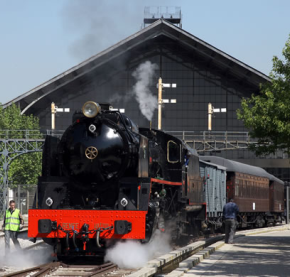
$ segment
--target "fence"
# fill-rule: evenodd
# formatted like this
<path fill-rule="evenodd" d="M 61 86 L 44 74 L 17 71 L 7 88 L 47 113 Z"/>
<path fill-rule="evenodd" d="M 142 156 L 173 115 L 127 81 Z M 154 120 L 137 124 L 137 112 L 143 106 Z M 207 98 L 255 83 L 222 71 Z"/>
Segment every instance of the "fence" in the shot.
<path fill-rule="evenodd" d="M 44 140 L 45 139 L 46 135 L 52 135 L 54 136 L 61 137 L 64 132 L 64 130 L 0 130 L 0 139 L 2 140 L 21 139 L 29 140 L 42 139 Z"/>
<path fill-rule="evenodd" d="M 7 196 L 6 202 L 8 206 L 8 204 L 10 200 L 14 200 L 16 203 L 16 207 L 20 210 L 21 214 L 26 214 L 28 213 L 28 209 L 32 208 L 35 194 L 36 190 L 36 185 L 30 185 L 30 189 L 23 188 L 27 186 L 28 185 L 18 185 L 17 188 L 11 189 L 9 189 Z"/>

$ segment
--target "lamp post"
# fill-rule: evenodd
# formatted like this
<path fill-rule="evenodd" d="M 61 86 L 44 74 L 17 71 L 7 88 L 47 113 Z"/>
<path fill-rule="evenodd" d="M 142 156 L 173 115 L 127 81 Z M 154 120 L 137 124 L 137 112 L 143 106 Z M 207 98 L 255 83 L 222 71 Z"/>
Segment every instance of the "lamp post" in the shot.
<path fill-rule="evenodd" d="M 211 103 L 208 103 L 208 130 L 211 131 L 212 129 L 212 117 L 214 113 L 225 112 L 226 112 L 226 108 L 214 108 Z"/>
<path fill-rule="evenodd" d="M 158 130 L 161 130 L 162 126 L 162 105 L 163 103 L 176 103 L 176 99 L 170 99 L 170 102 L 169 101 L 169 99 L 162 99 L 162 89 L 163 87 L 168 88 L 176 88 L 177 86 L 176 84 L 172 84 L 166 83 L 168 84 L 162 83 L 162 78 L 160 77 L 158 81 L 157 87 L 158 89 Z"/>
<path fill-rule="evenodd" d="M 51 129 L 54 130 L 55 130 L 55 117 L 57 112 L 70 112 L 70 108 L 57 108 L 59 107 L 55 106 L 55 104 L 53 101 L 51 104 Z"/>

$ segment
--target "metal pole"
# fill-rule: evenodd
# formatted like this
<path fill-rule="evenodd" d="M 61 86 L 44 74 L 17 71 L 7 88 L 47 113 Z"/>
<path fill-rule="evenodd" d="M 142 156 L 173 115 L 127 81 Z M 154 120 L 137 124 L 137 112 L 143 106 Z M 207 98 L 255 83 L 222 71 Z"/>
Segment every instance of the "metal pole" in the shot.
<path fill-rule="evenodd" d="M 158 83 L 158 130 L 161 130 L 162 126 L 162 79 L 160 76 Z"/>
<path fill-rule="evenodd" d="M 211 131 L 212 129 L 212 115 L 213 111 L 212 104 L 210 103 L 208 103 L 208 130 Z"/>
<path fill-rule="evenodd" d="M 51 104 L 51 129 L 54 130 L 55 128 L 55 117 L 56 111 L 55 104 L 53 101 Z"/>
<path fill-rule="evenodd" d="M 287 207 L 286 214 L 286 223 L 289 224 L 289 196 L 290 188 L 288 185 L 286 188 L 286 209 Z"/>
<path fill-rule="evenodd" d="M 28 215 L 28 211 L 30 207 L 30 201 L 29 200 L 30 196 L 28 188 L 27 190 L 27 202 L 26 200 L 27 206 L 27 213 Z"/>
<path fill-rule="evenodd" d="M 18 196 L 17 199 L 17 203 L 18 207 L 17 207 L 21 212 L 22 213 L 21 207 L 22 207 L 20 199 L 20 193 L 21 193 L 20 189 L 20 185 L 18 185 L 17 188 L 17 192 Z"/>

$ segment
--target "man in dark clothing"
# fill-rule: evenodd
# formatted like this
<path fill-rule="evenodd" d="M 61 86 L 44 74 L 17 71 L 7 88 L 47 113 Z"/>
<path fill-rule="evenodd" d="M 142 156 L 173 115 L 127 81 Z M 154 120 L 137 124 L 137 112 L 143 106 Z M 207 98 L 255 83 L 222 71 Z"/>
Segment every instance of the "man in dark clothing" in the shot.
<path fill-rule="evenodd" d="M 230 199 L 230 203 L 229 201 L 223 208 L 223 215 L 225 219 L 225 243 L 233 244 L 234 235 L 236 230 L 236 216 L 239 211 L 239 209 L 237 205 L 235 204 L 233 199 Z"/>
<path fill-rule="evenodd" d="M 21 249 L 20 245 L 17 239 L 18 233 L 21 228 L 20 229 L 20 224 L 24 225 L 24 221 L 22 216 L 20 213 L 19 209 L 15 209 L 15 202 L 16 201 L 12 200 L 9 203 L 9 209 L 7 209 L 5 214 L 2 228 L 5 233 L 5 250 L 6 256 L 10 251 L 10 237 L 18 251 L 19 250 Z"/>

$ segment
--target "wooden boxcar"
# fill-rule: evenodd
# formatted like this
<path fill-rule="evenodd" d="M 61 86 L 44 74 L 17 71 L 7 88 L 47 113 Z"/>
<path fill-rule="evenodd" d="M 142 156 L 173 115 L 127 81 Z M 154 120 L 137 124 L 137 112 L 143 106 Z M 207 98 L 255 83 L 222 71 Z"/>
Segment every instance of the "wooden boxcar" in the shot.
<path fill-rule="evenodd" d="M 200 161 L 200 174 L 203 180 L 203 202 L 206 203 L 207 211 L 207 217 L 210 219 L 222 216 L 223 207 L 226 203 L 226 168 L 219 165 L 214 164 L 203 161 Z"/>

